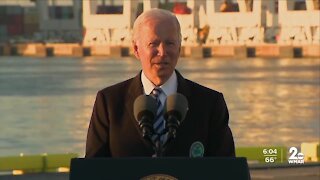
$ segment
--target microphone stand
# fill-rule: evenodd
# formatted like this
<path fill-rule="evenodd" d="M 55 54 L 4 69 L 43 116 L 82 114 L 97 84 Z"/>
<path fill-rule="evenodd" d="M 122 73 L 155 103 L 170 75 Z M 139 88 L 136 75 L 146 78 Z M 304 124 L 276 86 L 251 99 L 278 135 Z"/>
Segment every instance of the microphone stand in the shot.
<path fill-rule="evenodd" d="M 152 157 L 163 157 L 163 153 L 166 147 L 167 143 L 164 143 L 160 141 L 161 136 L 165 134 L 166 132 L 167 134 L 167 129 L 165 129 L 159 134 L 155 134 L 156 136 L 155 143 L 153 144 L 155 152 L 155 155 Z"/>
<path fill-rule="evenodd" d="M 155 152 L 155 154 L 151 156 L 154 157 L 162 157 L 166 146 L 167 142 L 165 144 L 160 141 L 161 136 L 165 134 L 169 130 L 165 129 L 160 133 L 159 134 L 154 132 L 153 130 L 149 130 L 146 128 L 142 128 L 142 134 L 143 138 L 147 140 L 151 145 L 152 143 L 153 148 Z M 152 138 L 155 134 L 156 138 L 153 142 L 153 138 Z M 142 127 L 141 123 L 139 123 L 139 126 Z"/>
<path fill-rule="evenodd" d="M 163 148 L 162 144 L 160 140 L 161 139 L 157 137 L 155 144 L 155 149 L 154 147 L 155 151 L 155 157 L 162 157 L 163 155 Z"/>
<path fill-rule="evenodd" d="M 169 116 L 167 122 L 168 123 L 166 128 L 162 130 L 162 132 L 158 134 L 153 131 L 152 132 L 153 135 L 151 137 L 154 135 L 156 135 L 155 143 L 154 141 L 153 144 L 152 142 L 155 153 L 153 156 L 154 157 L 162 157 L 163 155 L 163 153 L 167 146 L 176 136 L 176 131 L 177 129 L 180 125 L 180 121 L 174 116 Z M 165 142 L 161 142 L 160 139 L 162 135 L 167 134 L 166 140 Z"/>

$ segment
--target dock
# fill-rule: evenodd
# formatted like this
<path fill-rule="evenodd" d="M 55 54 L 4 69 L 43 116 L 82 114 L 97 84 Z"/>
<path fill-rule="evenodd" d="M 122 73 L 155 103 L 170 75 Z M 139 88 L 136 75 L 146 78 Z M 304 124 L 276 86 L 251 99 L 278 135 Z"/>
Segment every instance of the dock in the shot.
<path fill-rule="evenodd" d="M 301 0 L 297 2 L 290 0 L 230 0 L 226 1 L 210 0 L 186 0 L 182 3 L 168 1 L 164 3 L 159 0 L 145 0 L 141 2 L 134 0 L 127 0 L 111 1 L 111 3 L 98 3 L 97 1 L 73 0 L 66 4 L 64 0 L 55 0 L 55 5 L 45 0 L 35 0 L 27 5 L 10 3 L 0 3 L 1 14 L 0 18 L 5 19 L 0 26 L 0 56 L 11 56 L 58 57 L 67 56 L 72 57 L 101 56 L 117 58 L 133 56 L 131 45 L 132 40 L 131 36 L 135 19 L 143 12 L 153 8 L 165 9 L 175 14 L 180 24 L 182 40 L 181 57 L 188 57 L 196 59 L 211 57 L 242 59 L 250 57 L 273 58 L 320 58 L 320 2 L 315 0 Z"/>
<path fill-rule="evenodd" d="M 270 58 L 320 58 L 320 45 L 314 45 L 294 46 L 274 44 L 262 44 L 260 45 L 224 45 L 202 46 L 182 46 L 181 51 L 181 57 L 188 57 L 196 59 L 212 57 L 241 59 L 253 57 Z M 25 44 L 6 44 L 0 45 L 0 56 L 20 56 L 43 57 L 74 57 L 99 56 L 117 58 L 133 56 L 132 48 L 128 46 L 112 45 L 101 45 L 85 46 L 79 43 L 59 43 L 55 44 L 51 43 L 46 44 L 38 43 L 27 43 Z"/>

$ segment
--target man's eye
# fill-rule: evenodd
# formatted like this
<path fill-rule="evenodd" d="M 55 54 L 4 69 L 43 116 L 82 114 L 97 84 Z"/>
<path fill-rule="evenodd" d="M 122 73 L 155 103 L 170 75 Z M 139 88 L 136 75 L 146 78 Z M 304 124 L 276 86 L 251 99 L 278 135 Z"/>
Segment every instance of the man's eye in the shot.
<path fill-rule="evenodd" d="M 148 44 L 150 45 L 148 46 L 152 47 L 156 47 L 157 45 L 157 43 L 153 42 Z"/>

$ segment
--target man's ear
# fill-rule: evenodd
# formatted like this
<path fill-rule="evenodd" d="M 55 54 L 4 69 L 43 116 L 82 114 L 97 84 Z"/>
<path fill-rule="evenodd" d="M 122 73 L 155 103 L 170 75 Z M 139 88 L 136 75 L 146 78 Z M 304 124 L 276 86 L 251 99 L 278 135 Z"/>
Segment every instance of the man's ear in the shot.
<path fill-rule="evenodd" d="M 137 59 L 139 59 L 138 47 L 136 42 L 134 41 L 132 41 L 132 45 L 134 54 Z"/>

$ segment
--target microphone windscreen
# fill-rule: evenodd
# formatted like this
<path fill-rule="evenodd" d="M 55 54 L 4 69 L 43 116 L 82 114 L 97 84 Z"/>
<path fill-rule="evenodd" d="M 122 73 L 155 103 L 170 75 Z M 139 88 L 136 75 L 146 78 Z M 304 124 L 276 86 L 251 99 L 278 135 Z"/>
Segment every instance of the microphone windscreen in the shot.
<path fill-rule="evenodd" d="M 157 110 L 157 102 L 153 97 L 145 95 L 139 95 L 134 102 L 134 108 L 133 106 L 134 112 L 134 116 L 137 121 L 139 121 L 141 117 L 139 116 L 141 116 L 145 113 L 148 115 L 152 115 L 153 117 L 150 117 L 153 119 L 155 115 Z"/>
<path fill-rule="evenodd" d="M 188 110 L 188 102 L 185 96 L 179 93 L 175 93 L 177 94 L 173 94 L 167 97 L 166 101 L 165 112 L 168 113 L 174 113 L 179 115 L 181 117 L 178 117 L 180 122 L 182 122 L 185 118 L 186 114 Z"/>

